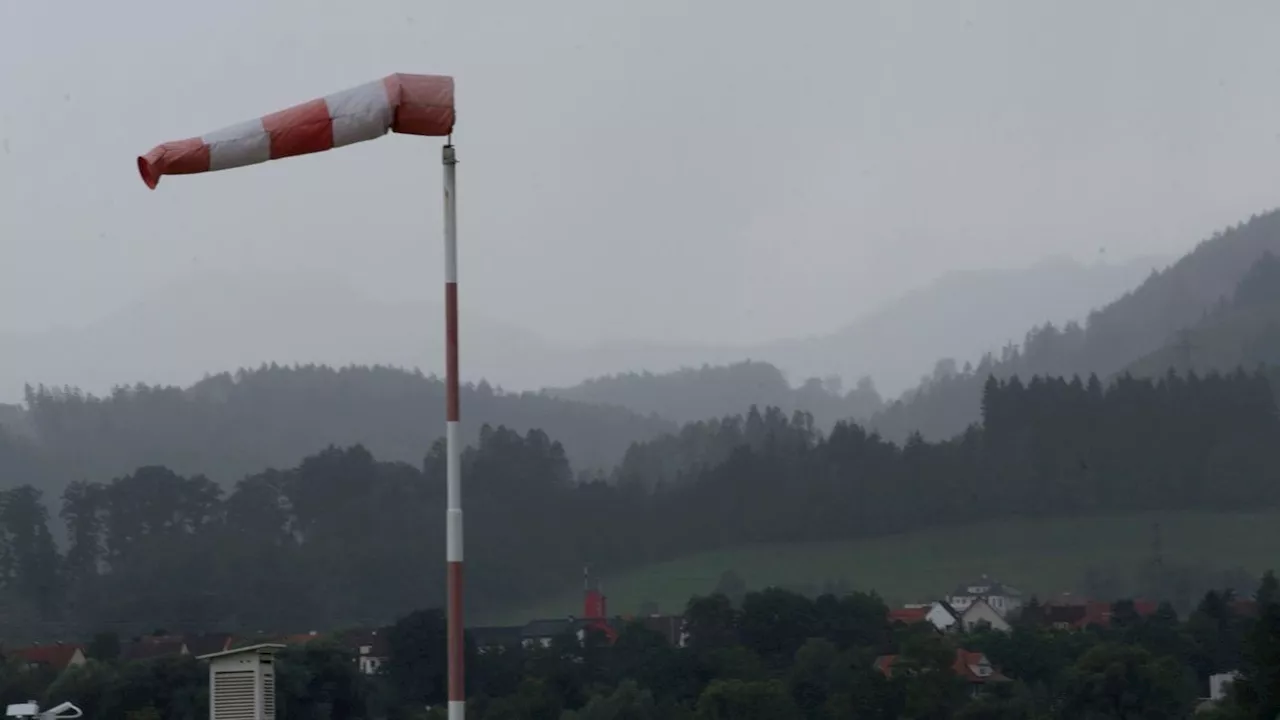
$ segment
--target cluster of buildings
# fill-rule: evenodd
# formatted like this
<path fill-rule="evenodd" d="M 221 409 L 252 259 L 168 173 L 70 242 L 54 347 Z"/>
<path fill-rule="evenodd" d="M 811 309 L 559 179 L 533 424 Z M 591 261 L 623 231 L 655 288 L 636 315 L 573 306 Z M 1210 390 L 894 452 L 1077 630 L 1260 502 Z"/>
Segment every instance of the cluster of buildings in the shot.
<path fill-rule="evenodd" d="M 593 587 L 588 580 L 584 589 L 583 611 L 581 617 L 571 616 L 555 619 L 534 620 L 523 625 L 474 627 L 468 629 L 478 652 L 483 653 L 506 647 L 549 647 L 556 637 L 575 636 L 581 643 L 590 631 L 601 633 L 608 642 L 615 641 L 624 623 L 637 622 L 662 636 L 674 646 L 683 647 L 687 640 L 682 616 L 654 614 L 642 617 L 622 616 L 610 617 L 607 610 L 607 599 L 598 585 Z"/>
<path fill-rule="evenodd" d="M 160 634 L 137 638 L 121 647 L 119 658 L 126 662 L 185 656 L 200 658 L 263 644 L 290 646 L 303 644 L 322 637 L 318 632 L 280 636 L 259 635 L 250 637 L 238 636 L 230 633 Z M 59 672 L 87 663 L 86 646 L 78 644 L 58 642 L 3 649 L 3 656 L 34 669 L 41 667 Z M 354 630 L 324 636 L 351 650 L 356 655 L 361 671 L 367 674 L 376 674 L 388 655 L 385 630 Z"/>
<path fill-rule="evenodd" d="M 688 639 L 682 616 L 652 615 L 643 617 L 609 616 L 603 591 L 586 583 L 581 617 L 534 620 L 523 625 L 473 627 L 467 631 L 480 654 L 510 647 L 549 647 L 557 638 L 576 637 L 582 643 L 590 631 L 601 634 L 607 642 L 615 641 L 624 623 L 638 622 L 666 639 L 672 646 L 683 647 Z M 906 624 L 927 623 L 941 633 L 962 633 L 984 628 L 1009 632 L 1013 620 L 1028 607 L 1021 589 L 982 576 L 978 581 L 960 585 L 942 599 L 931 603 L 910 604 L 888 610 L 889 621 Z M 228 633 L 209 633 L 194 635 L 158 635 L 139 638 L 121 648 L 121 658 L 127 662 L 173 656 L 208 657 L 250 647 L 286 647 L 308 643 L 323 637 L 315 632 L 295 635 L 238 637 Z M 1064 630 L 1110 625 L 1114 609 L 1111 603 L 1079 600 L 1066 596 L 1037 606 L 1041 623 Z M 388 658 L 387 629 L 342 631 L 322 636 L 353 652 L 362 673 L 377 674 Z M 58 671 L 86 663 L 85 647 L 79 645 L 58 643 L 3 650 L 5 656 L 33 667 L 46 667 Z M 992 685 L 1011 681 L 982 653 L 960 648 L 956 652 L 952 670 L 967 683 L 975 697 Z M 897 655 L 884 655 L 875 660 L 875 668 L 886 676 L 892 676 L 900 662 Z M 1232 676 L 1228 673 L 1212 678 L 1210 699 L 1218 700 Z M 1133 611 L 1140 617 L 1152 616 L 1159 608 L 1155 602 L 1133 601 Z M 1252 611 L 1249 601 L 1235 601 L 1234 611 L 1246 614 Z"/>
<path fill-rule="evenodd" d="M 121 648 L 120 659 L 127 662 L 181 656 L 204 657 L 250 647 L 266 645 L 286 647 L 301 645 L 323 638 L 349 650 L 355 657 L 361 672 L 370 675 L 377 674 L 388 659 L 387 628 L 353 630 L 323 634 L 315 632 L 289 635 L 259 634 L 239 637 L 230 633 L 162 634 L 137 638 Z M 637 621 L 662 636 L 673 645 L 683 646 L 687 640 L 681 616 L 655 615 L 638 618 L 624 616 L 610 617 L 607 611 L 607 599 L 598 586 L 585 590 L 582 616 L 535 620 L 522 625 L 473 627 L 467 630 L 480 653 L 508 647 L 549 647 L 556 638 L 575 635 L 581 643 L 591 631 L 600 632 L 609 643 L 616 639 L 624 623 Z M 3 655 L 31 667 L 45 667 L 59 672 L 87 662 L 86 647 L 78 644 L 55 643 L 3 649 Z"/>
<path fill-rule="evenodd" d="M 909 624 L 926 621 L 942 632 L 970 631 L 982 626 L 1001 631 L 1011 630 L 1011 623 L 1026 607 L 1023 591 L 984 576 L 977 581 L 959 586 L 941 600 L 930 603 L 905 605 L 890 610 L 889 617 L 893 621 Z M 1066 594 L 1037 605 L 1038 621 L 1048 626 L 1064 630 L 1079 630 L 1093 625 L 1106 626 L 1111 624 L 1114 611 L 1114 603 L 1075 598 Z M 1150 617 L 1158 611 L 1159 603 L 1140 599 L 1131 601 L 1133 610 L 1139 617 Z M 1256 603 L 1249 599 L 1231 600 L 1231 611 L 1238 615 L 1250 616 L 1256 613 Z"/>
<path fill-rule="evenodd" d="M 979 581 L 959 586 L 943 599 L 931 603 L 911 604 L 890 610 L 889 616 L 891 621 L 913 624 L 926 621 L 942 632 L 969 631 L 984 625 L 996 630 L 1006 631 L 1011 628 L 1010 621 L 1020 612 L 1024 605 L 1023 593 L 1017 588 L 995 581 L 983 576 Z"/>
<path fill-rule="evenodd" d="M 983 627 L 999 631 L 1009 631 L 1013 620 L 1027 607 L 1020 589 L 989 579 L 985 575 L 977 581 L 959 586 L 943 599 L 932 603 L 907 605 L 889 610 L 889 620 L 906 624 L 929 623 L 939 632 L 948 633 L 970 631 Z M 1113 603 L 1078 599 L 1065 595 L 1038 606 L 1039 623 L 1061 630 L 1082 630 L 1090 626 L 1110 626 L 1115 608 Z M 990 664 L 985 655 L 959 649 L 953 667 L 955 672 L 967 681 L 976 696 L 989 683 L 1008 682 L 1008 678 Z M 1209 679 L 1209 695 L 1202 699 L 1199 710 L 1209 709 L 1226 696 L 1228 686 L 1237 676 L 1236 671 L 1212 675 Z M 1150 617 L 1158 611 L 1159 603 L 1143 600 L 1133 600 L 1132 609 L 1138 617 Z M 1231 610 L 1238 615 L 1249 616 L 1257 613 L 1256 603 L 1246 598 L 1231 601 Z M 889 675 L 896 656 L 884 656 L 876 660 L 877 668 Z"/>
<path fill-rule="evenodd" d="M 977 582 L 959 586 L 942 600 L 924 604 L 911 604 L 890 610 L 890 620 L 907 624 L 926 621 L 942 632 L 969 631 L 984 627 L 1000 631 L 1011 630 L 1011 622 L 1025 607 L 1023 592 L 1014 587 L 984 577 Z M 1041 622 L 1057 629 L 1083 629 L 1091 625 L 1109 626 L 1113 613 L 1113 604 L 1108 602 L 1081 600 L 1066 595 L 1038 606 Z M 1141 617 L 1149 617 L 1157 611 L 1158 603 L 1135 599 L 1133 609 Z"/>

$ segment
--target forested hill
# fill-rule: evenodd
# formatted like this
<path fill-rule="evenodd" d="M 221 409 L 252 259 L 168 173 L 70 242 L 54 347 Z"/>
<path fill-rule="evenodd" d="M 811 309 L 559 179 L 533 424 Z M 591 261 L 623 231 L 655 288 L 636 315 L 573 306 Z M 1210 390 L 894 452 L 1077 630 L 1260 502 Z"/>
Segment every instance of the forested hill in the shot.
<path fill-rule="evenodd" d="M 0 403 L 0 428 L 19 434 L 26 434 L 28 430 L 27 417 L 23 408 L 18 405 L 6 404 Z"/>
<path fill-rule="evenodd" d="M 1252 266 L 1240 283 L 1231 299 L 1219 303 L 1199 322 L 1174 336 L 1165 346 L 1131 364 L 1126 370 L 1134 375 L 1153 376 L 1166 372 L 1171 368 L 1180 373 L 1219 371 L 1241 366 L 1246 367 L 1280 364 L 1280 260 L 1268 252 Z"/>
<path fill-rule="evenodd" d="M 978 418 L 982 385 L 987 377 L 1088 375 L 1111 376 L 1172 341 L 1178 332 L 1199 322 L 1208 312 L 1233 295 L 1238 285 L 1255 262 L 1268 252 L 1280 254 L 1280 211 L 1271 211 L 1204 240 L 1195 249 L 1162 272 L 1154 272 L 1140 287 L 1089 315 L 1084 326 L 1070 323 L 1061 328 L 1047 325 L 1031 329 L 1020 347 L 1012 345 L 960 369 L 955 361 L 941 361 L 932 377 L 875 416 L 871 424 L 888 437 L 902 439 L 917 429 L 927 438 L 952 437 Z"/>
<path fill-rule="evenodd" d="M 825 380 L 811 379 L 794 389 L 778 368 L 768 363 L 747 361 L 724 366 L 703 366 L 697 369 L 687 368 L 666 374 L 630 373 L 596 378 L 568 388 L 548 389 L 546 393 L 561 398 L 591 403 L 622 406 L 643 414 L 652 414 L 681 423 L 690 423 L 739 413 L 745 406 L 778 407 L 788 414 L 798 409 L 812 414 L 820 427 L 829 428 L 839 420 L 850 419 L 865 420 L 883 404 L 870 379 L 864 379 L 846 393 L 838 378 Z"/>
<path fill-rule="evenodd" d="M 270 367 L 211 376 L 189 388 L 136 386 L 100 398 L 66 390 L 28 389 L 27 423 L 35 435 L 36 452 L 46 467 L 48 479 L 55 487 L 70 479 L 108 479 L 144 465 L 160 464 L 184 473 L 201 473 L 222 482 L 231 482 L 268 467 L 284 467 L 326 445 L 364 444 L 380 457 L 419 466 L 432 442 L 443 434 L 444 386 L 438 378 L 385 367 L 351 367 L 338 369 L 322 366 Z M 474 442 L 482 423 L 500 424 L 519 430 L 542 429 L 562 442 L 576 469 L 613 469 L 631 443 L 674 430 L 677 425 L 617 408 L 589 405 L 532 393 L 512 394 L 498 392 L 484 382 L 462 388 L 463 441 Z"/>
<path fill-rule="evenodd" d="M 545 433 L 483 428 L 462 458 L 467 487 L 468 604 L 474 620 L 573 586 L 586 562 L 609 573 L 712 550 L 756 544 L 856 539 L 948 527 L 1007 518 L 1120 515 L 1153 511 L 1251 511 L 1280 506 L 1280 423 L 1273 394 L 1276 371 L 1187 378 L 1123 379 L 1108 387 L 1096 379 L 989 382 L 984 392 L 985 426 L 939 444 L 913 440 L 902 448 L 844 422 L 828 434 L 816 433 L 808 418 L 766 409 L 703 426 L 700 439 L 728 451 L 685 468 L 670 482 L 654 482 L 642 464 L 621 483 L 576 483 L 562 447 Z M 0 548 L 9 563 L 0 577 L 0 633 L 10 624 L 62 616 L 72 627 L 99 628 L 108 621 L 182 630 L 233 624 L 284 631 L 380 622 L 443 597 L 443 573 L 406 571 L 435 564 L 443 554 L 445 460 L 438 443 L 423 464 L 377 462 L 366 449 L 331 449 L 246 479 L 229 492 L 206 479 L 150 465 L 104 483 L 75 483 L 43 514 L 39 494 L 19 487 L 0 496 Z M 69 541 L 63 558 L 50 539 L 50 516 L 63 521 Z M 974 545 L 975 557 L 991 551 Z"/>

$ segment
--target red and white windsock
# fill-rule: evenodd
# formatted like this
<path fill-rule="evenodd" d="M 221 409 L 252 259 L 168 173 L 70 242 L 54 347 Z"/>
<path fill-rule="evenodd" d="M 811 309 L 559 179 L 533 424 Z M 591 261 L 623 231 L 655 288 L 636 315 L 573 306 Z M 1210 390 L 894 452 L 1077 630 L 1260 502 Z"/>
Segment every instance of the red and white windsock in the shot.
<path fill-rule="evenodd" d="M 394 75 L 201 136 L 162 144 L 137 159 L 138 168 L 144 182 L 154 190 L 163 175 L 190 174 L 234 168 L 292 156 L 319 152 L 380 137 L 388 132 L 430 136 L 449 136 L 452 132 L 455 120 L 453 78 L 446 76 L 406 74 Z"/>
<path fill-rule="evenodd" d="M 380 137 L 389 132 L 430 136 L 451 136 L 455 120 L 453 79 L 445 76 L 397 74 L 200 137 L 162 144 L 136 160 L 143 181 L 154 190 L 163 175 L 189 174 L 234 168 L 297 155 L 314 153 Z M 456 156 L 454 147 L 448 143 L 443 149 L 446 335 L 446 428 L 447 450 L 446 564 L 448 688 L 448 719 L 465 720 L 463 592 L 463 541 L 461 495 L 457 261 Z"/>

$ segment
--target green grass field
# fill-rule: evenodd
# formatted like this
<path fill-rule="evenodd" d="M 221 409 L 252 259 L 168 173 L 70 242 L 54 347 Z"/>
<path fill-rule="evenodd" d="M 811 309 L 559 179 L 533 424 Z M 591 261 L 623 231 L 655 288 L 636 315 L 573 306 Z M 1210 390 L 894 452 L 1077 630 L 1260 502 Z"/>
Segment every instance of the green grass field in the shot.
<path fill-rule="evenodd" d="M 1256 573 L 1280 567 L 1280 510 L 1245 514 L 1183 513 L 1080 519 L 1003 521 L 855 541 L 739 547 L 696 555 L 602 578 L 611 614 L 634 614 L 647 601 L 655 602 L 663 612 L 680 611 L 690 596 L 711 592 L 723 571 L 733 569 L 753 589 L 774 585 L 821 585 L 827 581 L 842 581 L 855 590 L 875 590 L 893 604 L 933 600 L 981 573 L 1044 597 L 1075 589 L 1089 568 L 1108 568 L 1131 573 L 1151 554 L 1155 523 L 1159 523 L 1165 561 L 1183 565 L 1201 565 L 1218 571 L 1239 566 Z M 492 621 L 519 624 L 535 618 L 561 617 L 581 612 L 581 578 L 566 581 L 566 592 L 529 607 L 515 608 Z"/>

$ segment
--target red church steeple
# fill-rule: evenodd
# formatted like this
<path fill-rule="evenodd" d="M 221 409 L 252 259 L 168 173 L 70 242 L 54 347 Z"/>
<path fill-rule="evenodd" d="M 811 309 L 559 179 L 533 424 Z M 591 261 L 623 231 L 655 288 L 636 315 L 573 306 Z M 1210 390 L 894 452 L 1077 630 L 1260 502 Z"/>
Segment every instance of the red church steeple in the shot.
<path fill-rule="evenodd" d="M 583 619 L 589 623 L 589 627 L 600 631 L 606 635 L 611 643 L 616 640 L 617 632 L 608 622 L 607 605 L 606 598 L 599 583 L 593 588 L 590 578 L 588 566 L 584 566 L 584 596 Z"/>

